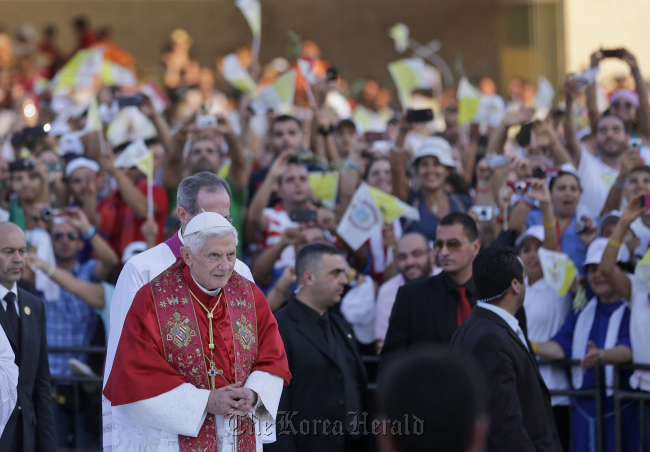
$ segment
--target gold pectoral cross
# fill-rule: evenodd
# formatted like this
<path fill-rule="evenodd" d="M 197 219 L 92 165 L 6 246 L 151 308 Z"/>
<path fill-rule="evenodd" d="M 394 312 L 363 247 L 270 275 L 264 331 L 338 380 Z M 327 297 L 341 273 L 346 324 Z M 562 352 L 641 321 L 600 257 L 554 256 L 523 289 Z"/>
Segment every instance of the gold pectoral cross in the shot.
<path fill-rule="evenodd" d="M 221 376 L 226 382 L 227 384 L 231 384 L 223 376 L 223 370 L 221 369 L 216 368 L 215 362 L 211 360 L 210 363 L 210 369 L 208 370 L 208 374 L 211 380 L 211 390 L 215 390 L 216 389 L 215 384 L 215 379 L 217 375 Z"/>

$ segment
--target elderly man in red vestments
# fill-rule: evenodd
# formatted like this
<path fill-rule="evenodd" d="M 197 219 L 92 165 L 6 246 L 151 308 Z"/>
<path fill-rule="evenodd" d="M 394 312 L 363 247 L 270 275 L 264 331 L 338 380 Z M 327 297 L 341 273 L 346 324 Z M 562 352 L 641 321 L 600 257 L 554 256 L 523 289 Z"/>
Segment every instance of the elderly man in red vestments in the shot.
<path fill-rule="evenodd" d="M 225 218 L 216 213 L 205 212 L 192 219 L 184 231 L 185 245 L 181 250 L 182 258 L 138 291 L 126 319 L 110 377 L 103 392 L 113 405 L 114 434 L 113 451 L 174 452 L 216 451 L 261 452 L 263 443 L 275 441 L 275 419 L 282 388 L 291 379 L 284 347 L 267 301 L 256 286 L 233 271 L 236 258 L 237 232 Z"/>

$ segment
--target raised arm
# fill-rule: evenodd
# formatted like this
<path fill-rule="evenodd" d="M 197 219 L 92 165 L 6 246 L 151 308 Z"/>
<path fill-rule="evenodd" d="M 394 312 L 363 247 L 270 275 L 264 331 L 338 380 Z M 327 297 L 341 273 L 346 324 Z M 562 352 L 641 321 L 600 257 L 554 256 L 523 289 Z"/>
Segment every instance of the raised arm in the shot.
<path fill-rule="evenodd" d="M 243 148 L 240 140 L 235 133 L 230 121 L 224 115 L 217 115 L 217 132 L 223 135 L 228 145 L 228 154 L 231 160 L 231 164 L 228 175 L 228 181 L 233 188 L 239 191 L 246 190 L 251 168 L 249 160 L 245 158 Z"/>
<path fill-rule="evenodd" d="M 104 289 L 103 285 L 99 283 L 93 283 L 82 280 L 74 276 L 68 271 L 58 267 L 53 266 L 37 257 L 34 253 L 27 254 L 27 263 L 33 268 L 38 268 L 44 272 L 57 284 L 65 290 L 71 293 L 92 307 L 101 310 L 105 307 Z"/>
<path fill-rule="evenodd" d="M 578 91 L 578 84 L 573 74 L 568 74 L 565 80 L 564 86 L 564 90 L 566 102 L 565 113 L 565 117 L 563 121 L 564 127 L 564 135 L 566 148 L 570 155 L 576 168 L 579 166 L 581 155 L 581 151 L 582 147 L 580 142 L 577 137 L 576 128 L 574 121 L 573 107 Z"/>
<path fill-rule="evenodd" d="M 621 217 L 616 225 L 603 254 L 599 268 L 600 272 L 606 277 L 608 281 L 625 299 L 629 300 L 631 295 L 632 286 L 631 282 L 627 276 L 621 269 L 617 267 L 616 263 L 619 250 L 623 243 L 625 235 L 633 221 L 641 215 L 647 208 L 641 205 L 643 199 L 643 195 L 640 196 L 630 201 L 622 212 Z"/>
<path fill-rule="evenodd" d="M 140 111 L 148 117 L 153 123 L 158 135 L 158 140 L 164 148 L 165 153 L 169 153 L 172 148 L 172 138 L 169 126 L 163 116 L 159 113 L 156 110 L 151 99 L 142 93 L 143 99 L 141 104 L 139 107 Z"/>
<path fill-rule="evenodd" d="M 66 209 L 67 222 L 76 228 L 83 237 L 87 237 L 92 231 L 92 234 L 88 240 L 98 257 L 98 261 L 95 270 L 96 276 L 101 280 L 105 280 L 113 269 L 118 266 L 120 262 L 119 257 L 113 249 L 96 231 L 80 208 L 76 207 Z"/>
<path fill-rule="evenodd" d="M 148 207 L 147 198 L 128 177 L 121 168 L 114 167 L 115 156 L 109 147 L 101 156 L 100 160 L 102 168 L 105 171 L 116 180 L 120 194 L 124 200 L 132 210 L 135 218 L 146 218 L 148 213 Z M 154 203 L 154 214 L 157 209 Z"/>
<path fill-rule="evenodd" d="M 597 86 L 595 82 L 587 86 L 585 90 L 587 107 L 591 130 L 594 136 L 596 133 L 597 123 L 600 116 L 597 101 Z M 598 68 L 599 64 L 603 57 L 600 50 L 591 54 L 591 69 Z"/>
<path fill-rule="evenodd" d="M 533 108 L 523 108 L 523 109 L 512 111 L 507 111 L 499 125 L 494 130 L 488 142 L 486 153 L 489 154 L 503 154 L 509 128 L 518 124 L 528 122 L 532 117 L 535 111 Z"/>
<path fill-rule="evenodd" d="M 393 194 L 401 200 L 406 202 L 408 198 L 410 189 L 406 172 L 406 168 L 408 164 L 408 155 L 405 151 L 405 145 L 406 137 L 412 127 L 406 119 L 406 115 L 404 113 L 399 120 L 399 129 L 395 144 L 395 148 L 390 151 L 389 157 L 391 168 L 393 187 Z"/>
<path fill-rule="evenodd" d="M 279 242 L 267 249 L 256 259 L 251 271 L 256 283 L 261 286 L 268 287 L 272 281 L 274 264 L 280 257 L 285 248 L 292 246 L 300 240 L 301 232 L 299 228 L 286 228 L 283 232 Z"/>
<path fill-rule="evenodd" d="M 557 220 L 554 214 L 551 201 L 551 197 L 546 180 L 541 178 L 529 178 L 529 197 L 539 202 L 540 209 L 542 212 L 542 223 L 544 227 L 544 238 L 543 247 L 549 250 L 559 250 L 560 246 L 557 234 Z"/>
<path fill-rule="evenodd" d="M 545 121 L 536 121 L 533 125 L 533 130 L 537 139 L 537 145 L 541 147 L 545 147 L 549 148 L 552 154 L 554 163 L 557 167 L 568 163 L 573 164 L 571 157 L 559 139 L 553 127 L 552 117 L 548 116 Z"/>
<path fill-rule="evenodd" d="M 248 219 L 257 231 L 265 231 L 267 224 L 266 218 L 263 214 L 263 209 L 267 207 L 270 201 L 272 193 L 275 191 L 278 180 L 286 170 L 289 157 L 293 151 L 287 150 L 280 154 L 272 164 L 264 180 L 262 185 L 256 192 L 249 207 L 248 214 Z"/>
<path fill-rule="evenodd" d="M 613 210 L 617 210 L 621 208 L 625 188 L 628 184 L 628 178 L 631 171 L 633 169 L 644 165 L 644 160 L 636 150 L 630 149 L 624 153 L 621 162 L 621 167 L 619 173 L 615 182 L 610 189 L 604 206 L 600 213 L 600 217 Z"/>
<path fill-rule="evenodd" d="M 631 72 L 635 82 L 636 89 L 639 99 L 639 106 L 637 109 L 637 132 L 640 138 L 647 142 L 650 142 L 650 105 L 648 97 L 648 92 L 645 81 L 642 76 L 635 56 L 626 49 L 623 49 L 623 59 L 630 67 Z"/>

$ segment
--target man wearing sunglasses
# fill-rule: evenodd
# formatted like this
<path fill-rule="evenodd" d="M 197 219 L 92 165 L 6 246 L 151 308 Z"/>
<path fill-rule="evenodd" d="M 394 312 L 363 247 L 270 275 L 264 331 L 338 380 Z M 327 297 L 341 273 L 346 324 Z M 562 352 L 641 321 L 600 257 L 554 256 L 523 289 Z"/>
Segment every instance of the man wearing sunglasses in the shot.
<path fill-rule="evenodd" d="M 55 282 L 61 282 L 55 274 L 57 268 L 70 273 L 78 280 L 94 284 L 99 288 L 100 284 L 119 263 L 118 256 L 108 243 L 97 233 L 96 227 L 92 225 L 80 207 L 67 208 L 63 217 L 56 217 L 51 228 L 52 242 L 56 266 L 52 266 L 33 256 L 27 256 L 31 268 L 38 268 Z M 89 347 L 100 322 L 95 308 L 102 309 L 103 304 L 95 304 L 95 297 L 88 297 L 89 294 L 81 295 L 77 288 L 60 285 L 58 299 L 44 303 L 48 345 L 52 347 Z M 82 428 L 79 436 L 75 436 L 75 424 L 72 406 L 74 399 L 74 386 L 70 383 L 63 382 L 55 386 L 54 410 L 57 426 L 57 439 L 59 448 L 94 448 L 99 445 L 96 436 Z M 49 353 L 48 357 L 52 374 L 58 376 L 74 376 L 69 363 L 74 359 L 88 365 L 88 355 L 81 353 Z M 78 254 L 84 247 L 84 240 L 88 241 L 98 259 L 92 258 L 82 263 L 78 259 Z M 82 398 L 80 409 L 83 416 L 90 416 L 93 408 L 88 399 Z"/>
<path fill-rule="evenodd" d="M 384 367 L 385 363 L 400 352 L 419 344 L 426 343 L 446 345 L 450 343 L 454 333 L 469 315 L 476 302 L 476 292 L 472 276 L 472 263 L 480 249 L 480 244 L 477 226 L 473 219 L 465 213 L 453 212 L 443 218 L 438 225 L 434 247 L 439 263 L 443 270 L 440 274 L 399 287 L 391 315 L 384 345 L 380 357 L 380 367 Z"/>

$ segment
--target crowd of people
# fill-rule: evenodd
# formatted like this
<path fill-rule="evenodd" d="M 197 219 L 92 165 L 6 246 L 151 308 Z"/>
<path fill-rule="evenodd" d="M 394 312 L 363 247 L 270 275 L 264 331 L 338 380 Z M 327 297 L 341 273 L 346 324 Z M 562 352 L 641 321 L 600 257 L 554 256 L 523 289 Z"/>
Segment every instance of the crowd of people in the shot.
<path fill-rule="evenodd" d="M 73 21 L 78 43 L 70 55 L 58 48 L 55 26 L 44 28 L 42 41 L 28 23 L 13 37 L 0 32 L 0 299 L 0 323 L 12 347 L 0 347 L 0 370 L 16 381 L 15 370 L 3 365 L 2 350 L 13 348 L 19 370 L 17 404 L 0 441 L 0 451 L 66 448 L 134 450 L 114 433 L 117 400 L 134 402 L 118 378 L 124 376 L 125 334 L 133 335 L 132 350 L 139 350 L 132 319 L 141 289 L 181 258 L 192 268 L 190 289 L 202 288 L 196 242 L 184 236 L 193 219 L 214 211 L 234 227 L 236 255 L 229 258 L 242 282 L 254 281 L 255 305 L 263 296 L 275 317 L 257 319 L 277 327 L 286 351 L 264 368 L 287 383 L 271 415 L 277 426 L 265 451 L 373 450 L 375 440 L 360 428 L 359 413 L 374 413 L 362 355 L 379 355 L 379 408 L 384 416 L 410 415 L 425 422 L 424 435 L 392 434 L 381 440 L 384 450 L 428 450 L 426 441 L 449 445 L 447 450 L 480 450 L 487 437 L 488 450 L 594 450 L 596 405 L 592 397 L 548 396 L 548 390 L 603 388 L 603 451 L 616 451 L 612 364 L 650 364 L 650 100 L 647 85 L 634 54 L 622 48 L 616 56 L 629 65 L 629 74 L 609 93 L 599 81 L 568 73 L 550 112 L 535 107 L 534 85 L 518 79 L 510 81 L 499 120 L 458 123 L 462 108 L 452 87 L 435 86 L 415 93 L 436 111 L 429 121 L 415 122 L 386 87 L 367 79 L 356 93 L 341 67 L 335 71 L 313 42 L 304 41 L 300 54 L 311 60 L 315 81 L 300 72 L 298 62 L 279 57 L 262 66 L 246 47 L 236 53 L 260 89 L 292 69 L 298 72 L 294 104 L 262 112 L 251 109 L 252 95 L 215 81 L 223 72 L 222 59 L 211 69 L 191 59 L 192 38 L 183 30 L 174 30 L 162 59 L 160 80 L 136 80 L 136 58 L 112 42 L 110 29 L 94 30 L 83 17 Z M 420 219 L 396 218 L 377 226 L 359 248 L 348 243 L 339 228 L 359 188 L 366 185 L 414 208 Z M 54 89 L 57 74 L 77 51 L 104 48 L 103 59 L 132 72 L 136 84 L 110 85 L 96 77 L 87 88 Z M 622 451 L 650 448 L 650 403 L 640 419 L 637 400 L 622 403 Z M 443 394 L 427 389 L 426 368 L 433 382 L 467 389 L 454 393 L 469 424 L 459 442 L 437 424 L 460 419 L 457 411 L 447 419 L 433 408 Z M 466 322 L 478 305 L 497 313 L 523 345 L 515 357 L 491 336 L 473 335 L 481 319 Z M 540 364 L 541 390 L 530 366 L 527 389 L 507 387 L 526 355 L 541 360 L 573 359 L 581 365 Z M 618 380 L 626 391 L 650 391 L 650 372 L 621 370 Z M 71 378 L 102 376 L 112 400 L 91 385 L 82 385 L 79 404 Z M 333 198 L 324 200 L 311 178 L 314 174 L 336 174 Z M 130 156 L 139 145 L 152 155 L 150 174 Z M 486 77 L 479 84 L 482 97 L 497 98 L 494 82 Z M 478 354 L 477 364 L 448 353 L 449 346 Z M 446 351 L 400 356 L 421 345 L 444 347 Z M 592 73 L 609 54 L 599 50 L 590 55 Z M 108 346 L 107 357 L 85 353 L 88 346 Z M 406 412 L 400 403 L 419 396 L 431 404 L 426 410 L 411 399 Z M 310 422 L 315 419 L 331 421 L 335 435 Z M 486 373 L 488 386 L 471 375 L 476 365 Z M 275 398 L 262 393 L 250 411 Z M 355 114 L 356 110 L 372 114 L 372 125 Z M 444 364 L 455 378 L 436 372 Z M 46 354 L 46 347 L 72 348 Z M 217 428 L 221 448 L 227 437 Z M 51 373 L 58 382 L 46 389 Z"/>

